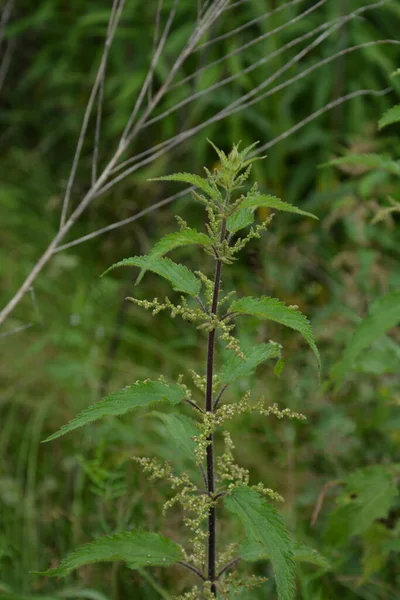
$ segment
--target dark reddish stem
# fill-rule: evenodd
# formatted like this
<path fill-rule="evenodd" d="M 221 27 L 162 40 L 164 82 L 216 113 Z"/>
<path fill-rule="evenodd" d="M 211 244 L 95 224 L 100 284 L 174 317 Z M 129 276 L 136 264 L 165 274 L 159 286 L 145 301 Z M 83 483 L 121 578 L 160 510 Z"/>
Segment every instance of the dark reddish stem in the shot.
<path fill-rule="evenodd" d="M 215 583 L 216 579 L 216 509 L 213 505 L 209 510 L 208 525 L 208 575 L 207 580 L 211 582 L 211 591 L 214 596 L 218 596 Z M 206 412 L 213 412 L 213 376 L 214 368 L 215 338 L 216 330 L 214 329 L 209 333 L 208 340 L 206 386 L 205 406 Z M 214 495 L 215 491 L 214 456 L 214 441 L 212 433 L 207 439 L 208 444 L 206 456 L 207 470 L 207 487 L 210 497 Z M 211 313 L 216 315 L 218 310 L 218 302 L 220 287 L 222 264 L 221 258 L 217 258 L 214 283 L 213 299 L 212 300 Z M 224 240 L 226 233 L 226 223 L 224 219 L 221 226 L 220 242 Z"/>

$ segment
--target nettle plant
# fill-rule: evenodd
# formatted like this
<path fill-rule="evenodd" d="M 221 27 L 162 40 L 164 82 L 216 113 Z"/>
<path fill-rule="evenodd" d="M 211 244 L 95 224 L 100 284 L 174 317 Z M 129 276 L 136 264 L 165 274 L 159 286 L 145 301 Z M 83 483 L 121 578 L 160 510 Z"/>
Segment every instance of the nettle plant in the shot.
<path fill-rule="evenodd" d="M 164 505 L 164 512 L 179 503 L 183 512 L 183 523 L 189 532 L 186 548 L 159 533 L 135 529 L 100 538 L 78 549 L 63 560 L 59 566 L 44 573 L 49 576 L 65 576 L 75 569 L 90 563 L 109 561 L 124 561 L 132 570 L 148 566 L 166 567 L 178 563 L 198 576 L 200 584 L 178 597 L 183 600 L 222 598 L 235 598 L 246 589 L 260 585 L 266 580 L 261 577 L 244 575 L 242 568 L 235 568 L 240 561 L 269 560 L 273 569 L 279 600 L 289 600 L 295 597 L 295 560 L 320 561 L 317 553 L 291 540 L 283 520 L 271 501 L 282 501 L 281 495 L 260 483 L 252 486 L 248 470 L 236 464 L 233 454 L 234 445 L 229 432 L 224 428 L 229 421 L 246 413 L 257 413 L 263 417 L 305 419 L 302 415 L 261 398 L 253 401 L 249 391 L 237 402 L 226 401 L 225 391 L 238 379 L 253 374 L 260 363 L 273 359 L 278 376 L 283 367 L 282 346 L 274 341 L 241 347 L 233 332 L 237 318 L 247 315 L 273 321 L 297 331 L 304 337 L 314 353 L 319 366 L 320 360 L 309 321 L 295 306 L 287 306 L 280 300 L 266 296 L 234 298 L 235 291 L 225 292 L 222 286 L 222 270 L 234 262 L 239 252 L 254 238 L 259 238 L 271 223 L 273 213 L 263 222 L 254 224 L 256 209 L 261 207 L 315 217 L 273 196 L 260 194 L 256 183 L 250 189 L 247 183 L 254 158 L 248 158 L 254 144 L 241 151 L 236 144 L 228 156 L 212 144 L 219 157 L 220 166 L 212 172 L 205 168 L 206 178 L 185 172 L 158 178 L 158 180 L 183 182 L 191 184 L 193 199 L 204 206 L 207 217 L 205 232 L 198 232 L 178 217 L 180 230 L 163 237 L 148 255 L 124 259 L 111 267 L 131 266 L 140 268 L 139 283 L 146 271 L 152 271 L 170 282 L 174 290 L 183 294 L 178 304 L 168 298 L 148 300 L 128 299 L 155 314 L 168 310 L 172 317 L 180 316 L 208 336 L 205 372 L 190 372 L 192 390 L 181 375 L 176 382 L 167 382 L 162 375 L 156 380 L 138 381 L 92 405 L 45 441 L 51 440 L 104 417 L 122 415 L 134 409 L 147 408 L 162 403 L 175 410 L 164 414 L 179 453 L 187 455 L 193 462 L 195 478 L 187 472 L 177 472 L 173 465 L 148 457 L 134 458 L 151 480 L 166 480 L 174 494 Z M 215 266 L 212 280 L 201 271 L 195 272 L 164 257 L 169 251 L 188 245 L 198 245 Z M 221 549 L 217 542 L 217 516 L 221 506 L 242 524 L 245 540 Z M 222 342 L 221 352 L 225 357 L 220 368 L 215 370 L 216 337 Z M 192 407 L 193 418 L 182 413 L 184 405 Z M 224 444 L 216 456 L 215 437 Z M 243 237 L 238 234 L 250 227 Z M 241 193 L 247 185 L 248 193 Z"/>

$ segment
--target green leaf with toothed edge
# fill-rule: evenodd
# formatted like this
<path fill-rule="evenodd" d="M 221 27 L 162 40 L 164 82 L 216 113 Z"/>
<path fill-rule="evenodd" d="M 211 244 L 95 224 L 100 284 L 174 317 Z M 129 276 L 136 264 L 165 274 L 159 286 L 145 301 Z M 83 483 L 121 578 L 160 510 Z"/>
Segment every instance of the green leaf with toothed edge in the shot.
<path fill-rule="evenodd" d="M 391 124 L 400 122 L 400 104 L 398 104 L 388 109 L 383 115 L 379 121 L 378 126 L 380 130 L 385 127 Z"/>
<path fill-rule="evenodd" d="M 315 550 L 300 542 L 292 542 L 292 546 L 293 558 L 295 562 L 307 563 L 327 569 L 331 568 L 328 560 L 316 550 Z M 266 552 L 265 546 L 258 542 L 245 542 L 239 549 L 239 553 L 242 559 L 248 562 L 255 562 L 263 560 L 269 560 L 269 556 Z"/>
<path fill-rule="evenodd" d="M 146 264 L 142 268 L 136 282 L 139 283 L 143 277 L 145 272 L 150 269 L 153 263 L 154 263 L 160 258 L 175 248 L 195 244 L 197 245 L 208 246 L 212 244 L 212 240 L 205 234 L 191 228 L 187 228 L 181 231 L 172 233 L 165 236 L 159 240 L 147 256 Z"/>
<path fill-rule="evenodd" d="M 183 292 L 192 296 L 196 296 L 200 293 L 201 283 L 199 279 L 185 266 L 174 262 L 168 258 L 159 258 L 147 266 L 147 269 L 167 279 L 172 284 L 174 291 Z M 148 262 L 148 256 L 136 256 L 121 260 L 110 267 L 101 275 L 104 275 L 115 268 L 124 267 L 145 267 Z"/>
<path fill-rule="evenodd" d="M 269 208 L 302 215 L 317 219 L 319 218 L 311 213 L 302 210 L 293 205 L 289 204 L 274 196 L 257 194 L 253 196 L 249 195 L 243 200 L 233 214 L 227 219 L 227 228 L 231 233 L 235 233 L 240 230 L 252 224 L 254 220 L 254 211 L 258 208 Z"/>
<path fill-rule="evenodd" d="M 317 216 L 301 209 L 274 196 L 258 194 L 253 196 L 249 195 L 240 203 L 239 208 L 241 210 L 247 209 L 268 208 L 279 210 L 281 211 L 294 213 L 313 218 L 318 220 Z"/>
<path fill-rule="evenodd" d="M 135 408 L 149 407 L 156 403 L 165 402 L 171 404 L 177 404 L 185 398 L 187 393 L 179 384 L 169 384 L 159 381 L 150 381 L 138 382 L 106 397 L 102 400 L 91 405 L 82 411 L 73 419 L 53 434 L 43 441 L 46 442 L 50 441 L 64 435 L 69 432 L 93 422 L 103 417 L 114 416 L 120 416 Z"/>
<path fill-rule="evenodd" d="M 74 570 L 88 564 L 107 562 L 123 561 L 132 569 L 149 566 L 169 566 L 176 563 L 183 558 L 181 547 L 168 538 L 156 533 L 139 530 L 120 533 L 115 535 L 102 537 L 80 547 L 65 558 L 58 567 L 37 574 L 52 577 L 65 577 Z"/>
<path fill-rule="evenodd" d="M 251 225 L 254 220 L 254 210 L 248 208 L 246 209 L 240 209 L 236 211 L 229 217 L 228 217 L 226 225 L 227 229 L 230 233 L 235 233 L 240 230 Z"/>
<path fill-rule="evenodd" d="M 316 356 L 319 368 L 321 368 L 321 362 L 319 352 L 315 343 L 311 326 L 307 318 L 296 308 L 285 305 L 283 301 L 273 298 L 265 296 L 259 298 L 245 297 L 235 301 L 231 304 L 229 311 L 244 315 L 248 315 L 264 319 L 268 319 L 284 325 L 297 331 L 304 337 Z"/>
<path fill-rule="evenodd" d="M 195 420 L 184 415 L 168 413 L 155 412 L 150 413 L 162 421 L 165 438 L 173 441 L 174 445 L 179 449 L 179 454 L 191 459 L 195 459 L 195 450 L 197 445 L 193 438 L 199 435 L 199 429 Z"/>
<path fill-rule="evenodd" d="M 206 193 L 212 198 L 219 197 L 219 193 L 207 180 L 200 176 L 196 174 L 188 173 L 177 173 L 169 175 L 150 179 L 150 181 L 171 181 L 187 183 L 200 189 Z"/>
<path fill-rule="evenodd" d="M 245 361 L 241 358 L 232 352 L 229 352 L 229 357 L 222 367 L 218 377 L 220 384 L 227 385 L 232 383 L 241 377 L 246 377 L 252 375 L 260 363 L 271 358 L 279 358 L 281 354 L 281 348 L 279 344 L 275 343 L 269 343 L 267 344 L 258 344 L 245 347 L 241 349 L 246 358 Z"/>
<path fill-rule="evenodd" d="M 372 465 L 356 471 L 348 476 L 345 489 L 339 498 L 340 506 L 330 514 L 325 534 L 327 541 L 333 545 L 338 545 L 346 543 L 350 537 L 362 534 L 378 519 L 386 517 L 398 494 L 392 474 L 380 465 Z"/>
<path fill-rule="evenodd" d="M 291 541 L 284 522 L 274 506 L 253 489 L 246 487 L 241 487 L 233 490 L 229 495 L 224 498 L 224 503 L 228 511 L 240 520 L 249 543 L 261 545 L 271 561 L 275 577 L 279 600 L 293 600 L 295 596 L 295 565 Z"/>

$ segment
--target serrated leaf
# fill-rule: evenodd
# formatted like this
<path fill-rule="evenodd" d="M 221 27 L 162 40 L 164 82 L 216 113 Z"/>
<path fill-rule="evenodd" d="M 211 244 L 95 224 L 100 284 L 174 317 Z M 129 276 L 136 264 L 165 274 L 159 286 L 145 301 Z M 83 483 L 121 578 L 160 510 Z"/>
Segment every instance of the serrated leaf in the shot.
<path fill-rule="evenodd" d="M 196 296 L 200 293 L 201 284 L 200 280 L 185 266 L 174 262 L 168 258 L 159 258 L 147 266 L 147 269 L 165 278 L 171 283 L 175 291 L 183 292 L 192 296 Z M 116 268 L 123 267 L 131 267 L 131 266 L 143 268 L 148 264 L 148 256 L 136 256 L 124 259 L 114 264 L 105 271 L 103 275 Z"/>
<path fill-rule="evenodd" d="M 227 228 L 231 233 L 235 233 L 240 230 L 252 224 L 254 220 L 254 211 L 258 208 L 270 208 L 298 214 L 316 219 L 319 218 L 311 213 L 302 210 L 293 205 L 285 202 L 276 197 L 268 195 L 256 195 L 254 196 L 248 196 L 240 203 L 239 208 L 227 219 Z"/>
<path fill-rule="evenodd" d="M 95 403 L 82 411 L 72 420 L 46 439 L 43 442 L 47 442 L 57 438 L 69 432 L 93 422 L 103 417 L 114 416 L 120 416 L 135 408 L 150 407 L 156 403 L 165 402 L 171 404 L 176 404 L 180 402 L 185 398 L 186 394 L 185 390 L 177 384 L 169 384 L 158 381 L 147 381 L 136 383 L 108 396 L 101 401 Z"/>
<path fill-rule="evenodd" d="M 196 447 L 196 442 L 192 439 L 199 434 L 199 429 L 195 420 L 184 415 L 180 415 L 163 413 L 152 413 L 162 421 L 165 429 L 165 437 L 172 440 L 181 453 L 188 458 L 193 460 Z"/>
<path fill-rule="evenodd" d="M 377 299 L 370 307 L 370 314 L 360 323 L 344 353 L 342 360 L 333 367 L 332 372 L 332 378 L 340 383 L 348 373 L 363 350 L 369 346 L 376 340 L 400 322 L 400 291 L 395 291 L 387 294 Z"/>
<path fill-rule="evenodd" d="M 248 195 L 240 204 L 240 210 L 248 209 L 267 208 L 275 209 L 281 211 L 294 213 L 313 218 L 318 220 L 318 217 L 313 214 L 303 210 L 274 196 L 260 194 L 254 196 Z"/>
<path fill-rule="evenodd" d="M 344 544 L 349 537 L 363 534 L 377 519 L 386 517 L 391 506 L 397 495 L 397 491 L 391 475 L 382 466 L 372 466 L 358 470 L 347 478 L 345 491 L 340 498 L 342 504 L 329 517 L 326 533 L 326 537 L 329 542 L 336 545 Z"/>
<path fill-rule="evenodd" d="M 298 542 L 292 542 L 292 546 L 293 558 L 295 562 L 303 562 L 312 564 L 326 569 L 330 568 L 330 564 L 328 560 L 317 551 L 302 543 Z M 258 542 L 253 542 L 249 543 L 247 542 L 240 547 L 239 552 L 242 559 L 248 562 L 254 562 L 262 560 L 269 560 L 269 556 L 266 551 L 263 545 Z"/>
<path fill-rule="evenodd" d="M 292 600 L 295 596 L 295 567 L 293 556 L 292 545 L 283 520 L 274 507 L 256 491 L 246 487 L 236 489 L 224 498 L 225 508 L 239 519 L 250 543 L 256 543 L 261 544 L 268 556 L 273 568 L 276 582 L 279 600 Z"/>
<path fill-rule="evenodd" d="M 378 125 L 379 129 L 380 130 L 386 126 L 390 125 L 391 124 L 400 122 L 400 104 L 398 104 L 388 109 L 383 115 L 379 121 Z"/>
<path fill-rule="evenodd" d="M 176 173 L 169 175 L 150 179 L 150 181 L 169 181 L 182 182 L 187 183 L 201 189 L 206 193 L 212 198 L 215 198 L 218 193 L 215 188 L 211 186 L 209 182 L 204 178 L 198 175 L 190 173 Z"/>
<path fill-rule="evenodd" d="M 178 247 L 195 244 L 207 246 L 211 244 L 212 242 L 208 236 L 191 228 L 188 228 L 181 231 L 172 233 L 165 236 L 159 240 L 147 256 L 146 265 L 142 267 L 136 283 L 140 282 L 146 270 L 150 269 L 153 264 L 160 258 L 172 250 Z"/>
<path fill-rule="evenodd" d="M 58 567 L 37 574 L 53 577 L 64 577 L 74 570 L 84 565 L 102 562 L 124 561 L 132 569 L 148 566 L 169 566 L 181 560 L 182 554 L 181 548 L 174 542 L 168 538 L 156 533 L 137 530 L 102 537 L 80 547 L 64 559 Z"/>
<path fill-rule="evenodd" d="M 230 233 L 235 233 L 240 230 L 252 224 L 254 220 L 254 210 L 248 208 L 244 210 L 240 208 L 229 217 L 228 217 L 226 225 L 227 229 Z"/>
<path fill-rule="evenodd" d="M 245 361 L 232 352 L 229 352 L 229 357 L 223 366 L 218 376 L 220 383 L 224 385 L 230 384 L 242 377 L 247 377 L 253 374 L 259 364 L 266 360 L 279 357 L 281 353 L 281 349 L 279 344 L 271 343 L 266 344 L 259 344 L 241 348 L 247 360 Z"/>
<path fill-rule="evenodd" d="M 396 175 L 400 175 L 400 164 L 397 162 L 384 155 L 372 154 L 352 154 L 335 159 L 321 166 L 339 166 L 343 165 L 348 166 L 357 166 L 364 167 L 365 170 L 376 169 L 384 170 Z"/>
<path fill-rule="evenodd" d="M 287 306 L 281 301 L 277 299 L 265 296 L 260 298 L 245 297 L 233 302 L 230 308 L 230 310 L 236 313 L 254 316 L 263 319 L 268 319 L 282 324 L 299 332 L 307 342 L 316 356 L 319 368 L 321 367 L 320 355 L 315 343 L 311 326 L 307 318 L 298 309 Z"/>

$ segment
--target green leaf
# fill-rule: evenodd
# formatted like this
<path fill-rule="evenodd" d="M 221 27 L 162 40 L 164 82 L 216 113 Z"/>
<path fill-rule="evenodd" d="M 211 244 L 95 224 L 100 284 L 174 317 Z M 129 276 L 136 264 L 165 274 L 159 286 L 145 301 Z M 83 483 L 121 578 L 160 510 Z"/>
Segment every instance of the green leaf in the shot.
<path fill-rule="evenodd" d="M 400 322 L 400 291 L 395 291 L 387 294 L 377 299 L 370 307 L 370 314 L 360 323 L 343 355 L 342 360 L 333 367 L 332 372 L 332 379 L 340 383 L 348 373 L 363 350 L 369 346 L 376 340 Z"/>
<path fill-rule="evenodd" d="M 391 550 L 390 546 L 391 538 L 393 534 L 392 531 L 385 526 L 379 523 L 375 523 L 363 534 L 363 555 L 362 559 L 363 571 L 363 580 L 367 581 L 370 577 L 376 573 L 382 572 Z"/>
<path fill-rule="evenodd" d="M 226 508 L 239 519 L 250 543 L 258 543 L 263 547 L 273 567 L 278 593 L 279 600 L 292 600 L 295 596 L 295 567 L 293 556 L 292 545 L 283 520 L 274 507 L 268 502 L 256 491 L 246 487 L 236 489 L 224 499 Z"/>
<path fill-rule="evenodd" d="M 392 475 L 380 466 L 370 466 L 355 472 L 348 477 L 345 491 L 339 499 L 341 504 L 329 517 L 326 533 L 326 537 L 329 542 L 336 545 L 344 544 L 350 537 L 362 534 L 378 519 L 386 517 L 391 506 L 397 496 L 397 492 Z"/>
<path fill-rule="evenodd" d="M 385 127 L 391 124 L 400 122 L 400 104 L 399 104 L 392 107 L 385 112 L 379 121 L 378 125 L 379 129 L 380 130 Z"/>
<path fill-rule="evenodd" d="M 150 181 L 167 181 L 184 182 L 201 189 L 206 193 L 212 198 L 218 197 L 218 192 L 207 180 L 200 176 L 195 174 L 187 173 L 177 173 L 169 175 L 156 178 L 150 179 Z"/>
<path fill-rule="evenodd" d="M 396 175 L 400 175 L 400 164 L 397 162 L 384 155 L 372 154 L 352 154 L 335 159 L 321 166 L 338 166 L 342 165 L 355 166 L 359 166 L 363 167 L 367 170 L 374 169 L 379 169 L 384 170 Z"/>
<path fill-rule="evenodd" d="M 148 566 L 169 566 L 181 560 L 182 556 L 181 548 L 173 541 L 159 534 L 140 530 L 136 530 L 102 537 L 82 546 L 66 557 L 58 567 L 38 574 L 53 577 L 63 577 L 79 567 L 89 564 L 103 562 L 123 561 L 132 569 Z"/>
<path fill-rule="evenodd" d="M 242 201 L 237 209 L 227 220 L 227 228 L 231 233 L 235 233 L 240 230 L 252 224 L 254 220 L 254 211 L 258 208 L 270 208 L 303 215 L 318 219 L 315 215 L 297 208 L 297 207 L 283 201 L 276 197 L 268 195 L 257 195 L 253 196 L 248 196 Z"/>
<path fill-rule="evenodd" d="M 226 227 L 229 232 L 234 233 L 252 224 L 254 220 L 254 210 L 249 208 L 243 209 L 240 208 L 232 214 L 227 220 Z"/>
<path fill-rule="evenodd" d="M 292 545 L 293 558 L 295 562 L 303 562 L 312 564 L 326 569 L 330 568 L 330 564 L 328 560 L 317 551 L 299 542 L 294 542 Z M 250 562 L 255 562 L 263 560 L 269 560 L 269 556 L 266 551 L 265 547 L 260 542 L 248 542 L 240 546 L 239 553 L 243 560 Z"/>
<path fill-rule="evenodd" d="M 180 452 L 180 455 L 183 455 L 190 459 L 194 458 L 194 454 L 196 447 L 196 443 L 193 439 L 194 437 L 199 435 L 199 429 L 195 420 L 186 416 L 166 413 L 152 413 L 163 422 L 165 437 L 171 440 L 176 445 Z"/>
<path fill-rule="evenodd" d="M 330 564 L 328 560 L 316 550 L 300 542 L 295 542 L 293 545 L 293 550 L 294 558 L 295 562 L 307 563 L 324 568 L 325 569 L 330 569 Z"/>
<path fill-rule="evenodd" d="M 319 368 L 321 367 L 320 357 L 319 352 L 315 343 L 311 326 L 308 320 L 300 311 L 295 308 L 287 306 L 280 300 L 265 296 L 260 298 L 245 297 L 233 302 L 230 308 L 230 310 L 236 313 L 249 315 L 264 319 L 268 319 L 279 323 L 297 331 L 302 335 L 310 346 L 316 356 Z"/>
<path fill-rule="evenodd" d="M 167 279 L 172 285 L 175 291 L 183 292 L 196 297 L 200 292 L 201 284 L 200 280 L 185 266 L 174 262 L 168 258 L 159 258 L 150 264 L 147 269 Z M 142 268 L 147 266 L 148 260 L 148 256 L 137 256 L 124 259 L 114 264 L 105 271 L 103 275 L 116 268 L 121 267 L 129 267 L 133 266 Z"/>
<path fill-rule="evenodd" d="M 280 345 L 276 343 L 270 343 L 266 344 L 258 344 L 242 348 L 242 351 L 246 358 L 246 362 L 235 354 L 229 351 L 229 358 L 224 364 L 218 377 L 221 384 L 226 385 L 230 384 L 242 377 L 247 377 L 253 374 L 260 363 L 271 358 L 276 358 L 280 357 L 281 351 Z"/>
<path fill-rule="evenodd" d="M 280 358 L 277 362 L 274 368 L 274 372 L 277 377 L 280 377 L 284 370 L 285 366 L 285 362 L 283 358 Z"/>
<path fill-rule="evenodd" d="M 146 264 L 142 268 L 136 283 L 140 282 L 146 270 L 150 269 L 157 260 L 175 248 L 188 245 L 195 244 L 206 246 L 210 245 L 212 241 L 206 234 L 199 232 L 192 228 L 188 228 L 181 231 L 169 234 L 160 239 L 147 256 Z"/>
<path fill-rule="evenodd" d="M 73 419 L 67 424 L 63 426 L 56 432 L 43 441 L 46 442 L 53 440 L 75 429 L 82 427 L 103 417 L 114 416 L 120 416 L 133 409 L 144 407 L 149 407 L 155 403 L 164 402 L 171 404 L 176 404 L 182 401 L 186 397 L 186 392 L 182 387 L 177 384 L 169 384 L 158 381 L 149 381 L 138 382 L 106 397 L 101 401 L 95 403 L 82 411 Z"/>
<path fill-rule="evenodd" d="M 314 219 L 318 219 L 318 217 L 311 213 L 302 210 L 297 207 L 274 196 L 259 194 L 261 195 L 248 196 L 240 203 L 239 208 L 241 210 L 248 209 L 267 208 L 276 209 L 281 211 L 294 213 L 310 217 Z"/>

